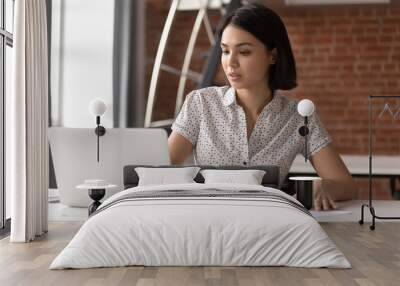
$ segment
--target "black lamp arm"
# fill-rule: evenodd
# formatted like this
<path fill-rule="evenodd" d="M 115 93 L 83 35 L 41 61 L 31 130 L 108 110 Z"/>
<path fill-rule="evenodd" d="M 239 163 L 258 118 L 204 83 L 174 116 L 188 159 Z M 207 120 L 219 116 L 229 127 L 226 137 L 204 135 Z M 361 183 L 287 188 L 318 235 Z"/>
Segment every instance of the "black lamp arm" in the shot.
<path fill-rule="evenodd" d="M 104 135 L 106 133 L 106 129 L 102 126 L 100 124 L 100 116 L 96 116 L 96 123 L 97 127 L 95 129 L 95 133 L 97 136 L 97 162 L 99 162 L 99 137 Z"/>
<path fill-rule="evenodd" d="M 106 132 L 106 129 L 102 126 L 100 124 L 100 116 L 96 116 L 96 124 L 97 126 L 95 130 L 95 134 L 99 136 L 103 136 Z"/>
<path fill-rule="evenodd" d="M 300 135 L 305 138 L 305 148 L 304 152 L 305 162 L 307 162 L 308 158 L 308 136 L 309 132 L 308 125 L 308 118 L 306 115 L 304 118 L 304 125 L 299 128 L 299 130 L 298 130 Z"/>

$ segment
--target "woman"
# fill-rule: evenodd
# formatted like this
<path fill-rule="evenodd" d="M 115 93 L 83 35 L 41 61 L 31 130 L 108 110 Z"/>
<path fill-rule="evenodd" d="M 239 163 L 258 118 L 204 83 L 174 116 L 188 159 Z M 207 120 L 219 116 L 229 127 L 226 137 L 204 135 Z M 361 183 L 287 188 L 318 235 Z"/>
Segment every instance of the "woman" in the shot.
<path fill-rule="evenodd" d="M 296 87 L 296 67 L 286 29 L 281 19 L 276 13 L 262 5 L 252 4 L 241 7 L 228 16 L 220 29 L 220 39 L 222 52 L 221 61 L 223 69 L 231 86 L 211 87 L 193 91 L 187 97 L 177 118 L 172 127 L 172 132 L 169 138 L 169 151 L 172 164 L 181 164 L 194 151 L 196 165 L 242 165 L 247 166 L 272 164 L 280 166 L 280 184 L 281 186 L 296 155 L 304 150 L 304 138 L 299 135 L 298 130 L 305 120 L 297 113 L 297 101 L 280 94 L 277 90 L 289 90 Z M 309 143 L 310 161 L 322 180 L 316 187 L 314 194 L 314 206 L 316 210 L 327 210 L 336 208 L 335 201 L 353 199 L 356 189 L 354 182 L 349 172 L 331 143 L 331 139 L 315 112 L 309 119 Z"/>

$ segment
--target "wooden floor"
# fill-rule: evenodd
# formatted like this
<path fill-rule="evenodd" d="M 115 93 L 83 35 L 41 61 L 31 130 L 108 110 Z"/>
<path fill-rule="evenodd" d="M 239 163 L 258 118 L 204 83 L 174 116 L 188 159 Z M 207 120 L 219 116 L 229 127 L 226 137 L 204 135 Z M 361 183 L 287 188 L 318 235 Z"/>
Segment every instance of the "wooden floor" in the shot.
<path fill-rule="evenodd" d="M 314 269 L 279 267 L 131 267 L 76 270 L 48 270 L 49 265 L 54 258 L 59 253 L 80 227 L 81 223 L 52 223 L 48 234 L 32 243 L 24 244 L 10 244 L 7 238 L 0 241 L 0 286 L 35 285 L 69 286 L 82 285 L 165 285 L 169 286 L 188 285 L 253 285 L 257 286 L 266 285 L 378 285 L 388 286 L 393 285 L 400 285 L 400 223 L 392 222 L 379 222 L 375 231 L 370 231 L 367 225 L 360 226 L 356 223 L 322 223 L 322 225 L 332 239 L 344 253 L 354 267 L 348 270 L 328 269 Z"/>

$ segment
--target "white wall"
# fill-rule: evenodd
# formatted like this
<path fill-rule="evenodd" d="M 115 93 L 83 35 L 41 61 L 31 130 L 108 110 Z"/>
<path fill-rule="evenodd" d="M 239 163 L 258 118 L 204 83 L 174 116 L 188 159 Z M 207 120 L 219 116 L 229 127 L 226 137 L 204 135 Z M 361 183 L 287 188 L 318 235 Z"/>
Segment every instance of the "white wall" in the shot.
<path fill-rule="evenodd" d="M 95 98 L 100 98 L 106 102 L 108 108 L 102 119 L 102 124 L 106 127 L 112 127 L 113 123 L 112 100 L 112 66 L 113 46 L 114 0 L 52 0 L 52 22 L 51 73 L 52 125 L 70 127 L 91 127 L 95 125 L 95 120 L 88 110 L 89 102 Z"/>

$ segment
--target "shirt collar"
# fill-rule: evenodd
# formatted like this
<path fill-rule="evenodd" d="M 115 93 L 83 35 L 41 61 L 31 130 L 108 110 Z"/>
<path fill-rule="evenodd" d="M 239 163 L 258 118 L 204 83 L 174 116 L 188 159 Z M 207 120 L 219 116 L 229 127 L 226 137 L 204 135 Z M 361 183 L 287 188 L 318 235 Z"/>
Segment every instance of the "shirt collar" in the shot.
<path fill-rule="evenodd" d="M 223 103 L 225 107 L 232 105 L 234 102 L 236 105 L 236 93 L 234 88 L 233 87 L 229 87 L 223 96 Z M 270 108 L 274 108 L 277 103 L 279 95 L 278 94 L 276 90 L 273 92 L 273 96 L 272 100 L 266 105 Z"/>
<path fill-rule="evenodd" d="M 230 104 L 236 103 L 236 96 L 235 89 L 233 87 L 229 87 L 225 93 L 224 92 L 223 99 L 223 103 L 225 107 L 232 105 Z"/>

